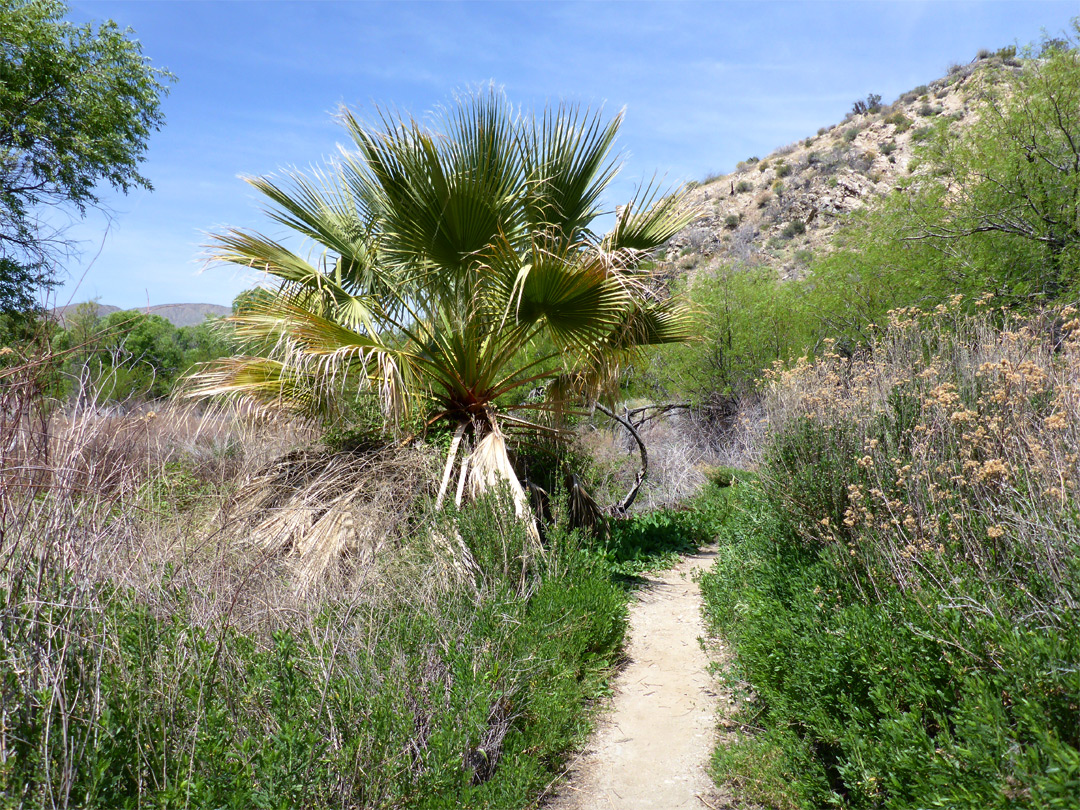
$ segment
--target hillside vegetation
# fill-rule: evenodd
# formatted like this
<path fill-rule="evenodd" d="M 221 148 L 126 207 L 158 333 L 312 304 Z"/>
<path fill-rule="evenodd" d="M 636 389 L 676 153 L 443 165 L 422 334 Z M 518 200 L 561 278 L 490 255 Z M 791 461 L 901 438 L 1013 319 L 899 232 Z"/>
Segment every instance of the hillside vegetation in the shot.
<path fill-rule="evenodd" d="M 1055 343 L 1046 317 L 1000 321 L 1000 313 L 962 315 L 958 303 L 941 314 L 899 311 L 866 356 L 849 361 L 832 351 L 773 375 L 764 393 L 768 435 L 758 483 L 743 485 L 743 508 L 722 534 L 722 561 L 703 581 L 712 620 L 737 643 L 740 676 L 755 695 L 742 712 L 748 733 L 740 742 L 717 751 L 716 772 L 751 798 L 779 807 L 1072 807 L 1080 788 L 1080 623 L 1080 514 L 1077 509 L 1080 474 L 1080 324 L 1072 307 L 1063 311 L 1062 339 Z"/>
<path fill-rule="evenodd" d="M 1064 40 L 1051 40 L 1027 55 L 1010 49 L 983 57 L 884 106 L 876 97 L 857 102 L 847 121 L 697 188 L 693 194 L 713 212 L 675 238 L 661 262 L 676 285 L 684 283 L 703 314 L 704 341 L 659 353 L 638 389 L 654 396 L 684 396 L 723 409 L 749 394 L 769 365 L 819 351 L 825 338 L 837 339 L 840 351 L 849 353 L 872 339 L 891 309 L 908 305 L 933 306 L 960 292 L 969 306 L 986 293 L 1008 308 L 1030 309 L 1075 296 L 1080 261 L 1078 144 L 1075 135 L 1080 125 L 1075 52 Z"/>
<path fill-rule="evenodd" d="M 863 167 L 842 166 L 824 180 L 804 157 L 823 136 L 769 158 L 770 166 L 791 165 L 800 197 L 769 200 L 750 220 L 761 242 L 737 242 L 738 222 L 712 258 L 688 250 L 696 233 L 682 236 L 691 290 L 709 320 L 703 343 L 658 358 L 649 384 L 689 395 L 719 411 L 718 435 L 743 438 L 757 473 L 739 485 L 740 507 L 721 533 L 721 560 L 703 581 L 709 617 L 738 649 L 732 677 L 745 696 L 731 736 L 716 750 L 714 773 L 751 804 L 788 808 L 1068 808 L 1080 797 L 1080 432 L 1080 323 L 1076 311 L 1080 266 L 1080 60 L 1075 41 L 1053 40 L 1028 53 L 991 55 L 880 110 L 865 102 L 832 140 L 833 153 L 849 154 L 841 143 L 879 144 Z M 830 188 L 853 188 L 856 174 L 866 190 L 847 212 L 817 227 Z M 912 106 L 930 106 L 934 125 L 912 130 Z M 791 265 L 792 247 L 814 253 Z"/>
<path fill-rule="evenodd" d="M 986 54 L 886 106 L 875 96 L 857 101 L 847 121 L 680 195 L 645 189 L 606 235 L 592 232 L 618 123 L 567 104 L 524 119 L 496 92 L 459 98 L 440 121 L 441 133 L 407 117 L 369 126 L 345 116 L 355 150 L 322 173 L 251 181 L 270 201 L 274 221 L 322 247 L 303 257 L 259 231 L 230 230 L 213 238 L 220 260 L 266 268 L 277 285 L 242 295 L 228 331 L 173 326 L 155 314 L 76 311 L 61 328 L 12 317 L 0 348 L 0 808 L 510 808 L 538 806 L 562 774 L 623 654 L 628 592 L 645 573 L 715 539 L 719 561 L 701 582 L 710 624 L 732 642 L 738 707 L 712 769 L 747 808 L 1075 808 L 1080 782 L 1080 60 L 1074 38 Z M 179 394 L 172 383 L 195 362 L 207 362 Z"/>

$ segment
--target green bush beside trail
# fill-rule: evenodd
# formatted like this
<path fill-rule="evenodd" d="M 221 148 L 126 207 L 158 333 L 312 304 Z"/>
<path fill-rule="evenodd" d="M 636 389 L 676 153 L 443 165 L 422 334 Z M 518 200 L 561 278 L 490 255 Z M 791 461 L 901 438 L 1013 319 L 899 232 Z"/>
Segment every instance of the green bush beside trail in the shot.
<path fill-rule="evenodd" d="M 733 782 L 751 799 L 777 807 L 910 808 L 1072 808 L 1080 795 L 1080 518 L 1076 503 L 1080 430 L 1075 383 L 1080 366 L 1080 319 L 1069 309 L 995 326 L 989 317 L 897 312 L 880 340 L 861 358 L 827 356 L 774 375 L 764 402 L 772 430 L 757 483 L 738 486 L 739 504 L 722 530 L 718 564 L 701 582 L 712 623 L 736 644 L 738 671 L 754 697 L 744 705 L 742 741 L 716 752 L 717 777 Z"/>
<path fill-rule="evenodd" d="M 513 548 L 513 540 L 499 535 L 517 522 L 498 519 L 488 502 L 465 511 L 456 518 L 481 567 L 478 591 L 437 589 L 438 599 L 414 604 L 409 591 L 328 607 L 311 623 L 288 621 L 263 641 L 222 619 L 207 625 L 191 614 L 192 594 L 165 581 L 153 607 L 130 592 L 44 577 L 32 593 L 32 577 L 10 577 L 0 599 L 0 688 L 3 694 L 3 759 L 0 763 L 0 807 L 70 806 L 91 808 L 162 807 L 239 808 L 348 807 L 514 807 L 527 805 L 555 777 L 562 758 L 589 728 L 583 702 L 598 695 L 624 636 L 627 600 L 596 556 L 581 547 L 576 537 L 555 530 L 547 558 L 523 578 L 507 575 L 491 549 Z"/>
<path fill-rule="evenodd" d="M 789 521 L 758 487 L 744 487 L 739 508 L 721 536 L 721 560 L 701 581 L 713 626 L 734 642 L 738 657 L 736 673 L 756 695 L 741 711 L 747 730 L 739 743 L 718 749 L 713 763 L 717 778 L 735 784 L 744 797 L 773 807 L 918 808 L 1070 808 L 1080 793 L 1080 757 L 1077 740 L 1080 694 L 1080 630 L 1064 621 L 1053 632 L 1037 625 L 1013 626 L 993 616 L 974 618 L 936 606 L 937 614 L 928 614 L 924 606 L 942 596 L 927 589 L 913 596 L 883 583 L 876 595 L 858 591 L 842 574 L 842 552 L 806 549 L 793 535 Z M 940 621 L 948 621 L 951 640 L 942 639 Z"/>

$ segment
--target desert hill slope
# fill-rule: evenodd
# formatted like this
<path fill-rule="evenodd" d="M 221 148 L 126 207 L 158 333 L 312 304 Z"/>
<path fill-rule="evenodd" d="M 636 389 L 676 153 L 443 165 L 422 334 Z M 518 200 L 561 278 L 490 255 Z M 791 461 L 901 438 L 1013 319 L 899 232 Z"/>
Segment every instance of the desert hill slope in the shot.
<path fill-rule="evenodd" d="M 192 326 L 201 323 L 209 317 L 222 317 L 231 313 L 231 307 L 201 303 L 183 303 L 181 304 L 166 304 L 132 308 L 138 311 L 163 317 L 176 327 Z M 83 304 L 71 304 L 54 309 L 53 312 L 63 326 L 67 316 Z M 103 318 L 110 314 L 121 310 L 118 306 L 96 303 L 98 317 Z"/>
<path fill-rule="evenodd" d="M 964 127 L 973 91 L 998 71 L 1015 69 L 1020 65 L 1011 48 L 992 54 L 984 54 L 966 66 L 953 65 L 948 75 L 907 92 L 891 104 L 882 105 L 876 96 L 858 102 L 842 123 L 820 129 L 817 134 L 778 149 L 762 159 L 752 157 L 739 163 L 732 173 L 711 177 L 691 190 L 690 199 L 705 215 L 672 239 L 662 260 L 674 265 L 673 274 L 693 274 L 720 264 L 768 265 L 776 269 L 781 279 L 798 278 L 814 255 L 830 249 L 831 237 L 846 215 L 866 205 L 873 197 L 888 193 L 900 178 L 921 172 L 914 150 L 941 120 L 949 127 Z"/>

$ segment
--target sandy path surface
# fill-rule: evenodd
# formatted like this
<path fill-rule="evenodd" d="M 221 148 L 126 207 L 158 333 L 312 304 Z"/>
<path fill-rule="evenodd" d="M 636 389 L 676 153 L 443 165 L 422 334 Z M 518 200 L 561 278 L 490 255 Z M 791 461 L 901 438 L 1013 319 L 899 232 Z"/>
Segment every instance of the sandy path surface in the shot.
<path fill-rule="evenodd" d="M 714 741 L 717 718 L 717 685 L 707 669 L 710 660 L 699 639 L 705 637 L 699 589 L 691 574 L 710 567 L 714 554 L 708 550 L 686 558 L 675 568 L 650 579 L 650 584 L 638 590 L 630 610 L 628 664 L 617 676 L 612 708 L 601 718 L 591 743 L 570 769 L 546 810 L 665 810 L 684 807 L 703 810 L 728 806 L 726 799 L 713 785 L 707 770 Z"/>

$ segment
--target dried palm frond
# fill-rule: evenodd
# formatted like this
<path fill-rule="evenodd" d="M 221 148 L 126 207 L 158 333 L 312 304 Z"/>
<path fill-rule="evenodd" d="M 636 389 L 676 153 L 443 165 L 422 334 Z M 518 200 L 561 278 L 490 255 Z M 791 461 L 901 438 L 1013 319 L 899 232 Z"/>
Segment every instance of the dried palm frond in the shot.
<path fill-rule="evenodd" d="M 267 553 L 279 555 L 287 559 L 293 571 L 295 588 L 304 594 L 328 577 L 345 577 L 374 563 L 378 551 L 399 535 L 408 515 L 432 484 L 432 458 L 417 448 L 392 445 L 362 453 L 304 449 L 279 458 L 258 472 L 238 494 L 230 506 L 234 529 Z"/>
<path fill-rule="evenodd" d="M 468 484 L 470 496 L 474 499 L 501 486 L 506 486 L 512 497 L 517 518 L 527 523 L 531 535 L 539 548 L 540 538 L 530 506 L 529 499 L 514 470 L 508 454 L 505 438 L 496 427 L 479 441 L 469 458 Z"/>

